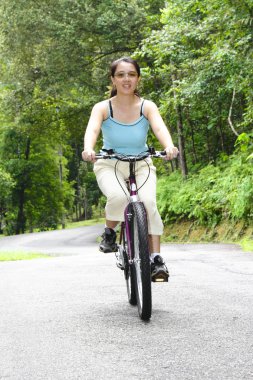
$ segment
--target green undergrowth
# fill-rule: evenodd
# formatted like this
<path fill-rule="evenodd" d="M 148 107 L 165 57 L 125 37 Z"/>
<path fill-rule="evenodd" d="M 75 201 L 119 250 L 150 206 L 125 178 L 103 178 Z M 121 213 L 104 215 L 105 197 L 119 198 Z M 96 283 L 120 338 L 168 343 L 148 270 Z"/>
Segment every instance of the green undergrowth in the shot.
<path fill-rule="evenodd" d="M 217 162 L 213 162 L 199 170 L 192 170 L 186 179 L 182 178 L 181 173 L 177 171 L 170 174 L 161 176 L 158 181 L 158 205 L 163 221 L 166 226 L 163 241 L 180 242 L 219 242 L 240 244 L 244 250 L 253 251 L 253 187 L 252 154 L 252 145 L 242 145 L 242 138 L 237 144 L 236 152 L 230 156 L 222 154 Z"/>
<path fill-rule="evenodd" d="M 248 154 L 241 154 L 230 156 L 224 156 L 216 165 L 211 163 L 196 173 L 190 173 L 187 179 L 183 179 L 180 172 L 174 172 L 170 175 L 160 177 L 158 183 L 158 206 L 163 220 L 165 224 L 170 224 L 179 220 L 193 220 L 201 226 L 209 227 L 228 221 L 231 223 L 238 222 L 242 222 L 246 224 L 253 224 L 253 180 L 252 161 L 248 159 Z"/>

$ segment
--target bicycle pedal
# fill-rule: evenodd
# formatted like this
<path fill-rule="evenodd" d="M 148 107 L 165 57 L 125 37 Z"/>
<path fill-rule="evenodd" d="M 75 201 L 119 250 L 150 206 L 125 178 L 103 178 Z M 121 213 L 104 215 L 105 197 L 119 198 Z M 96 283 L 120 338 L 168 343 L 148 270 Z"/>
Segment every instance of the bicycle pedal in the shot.
<path fill-rule="evenodd" d="M 160 283 L 164 282 L 168 282 L 168 280 L 169 276 L 163 273 L 159 273 L 157 276 L 153 276 L 152 278 L 152 282 Z"/>

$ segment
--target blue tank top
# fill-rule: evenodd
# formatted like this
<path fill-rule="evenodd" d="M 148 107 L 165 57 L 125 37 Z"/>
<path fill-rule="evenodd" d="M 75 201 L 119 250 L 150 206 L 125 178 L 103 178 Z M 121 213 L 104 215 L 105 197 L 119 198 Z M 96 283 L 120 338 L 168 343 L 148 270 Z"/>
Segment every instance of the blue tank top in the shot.
<path fill-rule="evenodd" d="M 136 155 L 143 152 L 147 150 L 147 136 L 149 129 L 149 123 L 147 118 L 143 114 L 143 106 L 144 100 L 141 106 L 140 116 L 135 122 L 131 123 L 122 123 L 118 121 L 113 118 L 113 113 L 112 108 L 110 100 L 108 105 L 109 111 L 109 117 L 103 121 L 102 125 L 103 145 L 103 149 L 113 149 L 114 151 L 119 153 L 131 155 L 131 154 Z"/>

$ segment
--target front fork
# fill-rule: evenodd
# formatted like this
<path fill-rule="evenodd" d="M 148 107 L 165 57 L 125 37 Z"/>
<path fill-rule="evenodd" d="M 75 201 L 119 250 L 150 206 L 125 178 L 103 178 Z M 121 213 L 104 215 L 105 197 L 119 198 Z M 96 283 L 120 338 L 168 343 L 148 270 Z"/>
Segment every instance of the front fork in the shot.
<path fill-rule="evenodd" d="M 130 197 L 129 202 L 124 211 L 124 222 L 122 222 L 120 232 L 119 246 L 119 250 L 116 255 L 118 263 L 117 265 L 122 269 L 124 269 L 126 265 L 133 263 L 132 244 L 131 233 L 130 228 L 132 220 L 131 203 L 138 202 L 139 200 L 137 189 L 135 173 L 135 162 L 130 162 L 129 168 L 130 172 L 128 184 Z M 128 263 L 125 263 L 127 259 Z"/>

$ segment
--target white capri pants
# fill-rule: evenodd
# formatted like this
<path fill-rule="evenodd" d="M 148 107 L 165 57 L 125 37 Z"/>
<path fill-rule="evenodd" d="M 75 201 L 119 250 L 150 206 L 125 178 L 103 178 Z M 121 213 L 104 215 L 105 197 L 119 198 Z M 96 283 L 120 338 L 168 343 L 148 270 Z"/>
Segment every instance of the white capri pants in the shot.
<path fill-rule="evenodd" d="M 129 176 L 129 163 L 120 161 L 117 164 L 117 173 L 118 181 L 115 175 L 115 167 L 117 160 L 111 159 L 98 159 L 94 165 L 94 171 L 100 189 L 107 199 L 107 202 L 105 207 L 106 219 L 112 221 L 124 222 L 124 210 L 128 202 L 129 191 L 127 190 L 126 181 Z M 150 174 L 148 179 L 144 185 L 138 192 L 139 198 L 144 204 L 147 212 L 148 228 L 149 235 L 162 235 L 163 231 L 163 224 L 157 208 L 156 199 L 156 169 L 153 165 L 151 159 L 146 159 L 150 167 Z M 135 169 L 137 188 L 139 188 L 145 181 L 148 175 L 149 170 L 146 161 L 137 161 Z M 125 189 L 125 194 L 122 189 L 121 186 Z"/>

